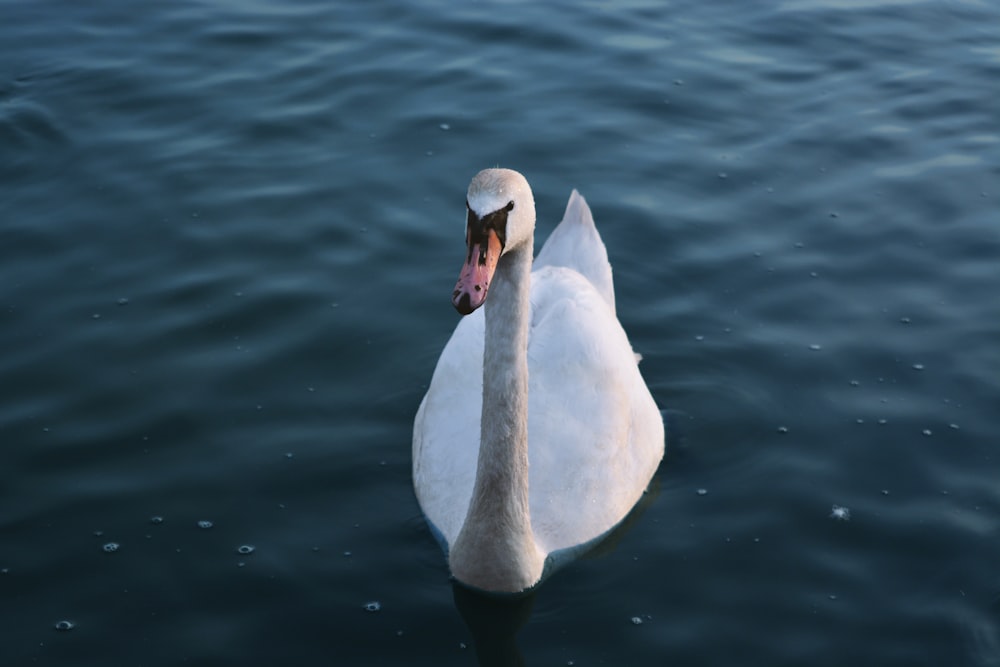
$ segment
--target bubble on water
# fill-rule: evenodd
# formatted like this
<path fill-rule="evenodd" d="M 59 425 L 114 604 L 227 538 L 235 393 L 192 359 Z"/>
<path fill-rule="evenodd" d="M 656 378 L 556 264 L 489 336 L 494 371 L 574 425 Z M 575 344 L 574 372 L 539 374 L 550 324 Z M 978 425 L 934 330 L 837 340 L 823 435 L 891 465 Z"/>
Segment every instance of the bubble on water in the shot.
<path fill-rule="evenodd" d="M 856 387 L 860 386 L 860 381 L 855 379 L 853 379 L 850 381 L 850 385 L 854 387 Z"/>
<path fill-rule="evenodd" d="M 719 179 L 724 180 L 728 178 L 728 174 L 725 172 L 719 172 L 717 176 L 718 176 Z"/>
<path fill-rule="evenodd" d="M 884 496 L 888 496 L 890 493 L 891 492 L 887 489 L 883 489 L 882 488 L 881 493 Z"/>
<path fill-rule="evenodd" d="M 150 523 L 159 525 L 163 523 L 164 519 L 163 517 L 158 515 L 155 515 L 150 518 Z"/>
<path fill-rule="evenodd" d="M 831 509 L 830 518 L 840 521 L 850 521 L 850 512 L 849 508 L 834 504 Z"/>
<path fill-rule="evenodd" d="M 707 495 L 708 491 L 707 489 L 703 488 L 698 488 L 696 492 L 698 496 L 703 496 Z"/>
<path fill-rule="evenodd" d="M 246 544 L 238 547 L 237 552 L 242 555 L 248 555 L 254 553 L 255 549 L 253 545 Z"/>
<path fill-rule="evenodd" d="M 381 603 L 378 601 L 369 601 L 364 604 L 364 610 L 368 612 L 377 612 L 381 610 Z"/>
<path fill-rule="evenodd" d="M 120 549 L 120 545 L 115 542 L 110 542 L 103 545 L 103 550 L 108 553 L 112 553 L 116 552 Z"/>
<path fill-rule="evenodd" d="M 202 529 L 211 529 L 214 525 L 212 521 L 208 520 L 200 520 L 197 522 L 197 526 Z"/>
<path fill-rule="evenodd" d="M 129 298 L 123 297 L 122 297 L 116 300 L 117 305 L 122 306 L 128 305 L 130 302 Z"/>
<path fill-rule="evenodd" d="M 97 320 L 101 318 L 101 314 L 99 313 L 93 313 L 91 317 L 93 318 L 91 319 Z"/>
<path fill-rule="evenodd" d="M 783 434 L 787 434 L 789 431 L 788 427 L 784 426 L 780 426 L 777 428 L 777 432 Z"/>
<path fill-rule="evenodd" d="M 633 625 L 639 625 L 643 624 L 643 620 L 641 617 L 637 616 L 633 616 L 630 620 Z"/>
<path fill-rule="evenodd" d="M 822 349 L 822 346 L 819 344 L 815 344 L 815 343 L 809 345 L 809 349 L 813 351 L 818 351 Z"/>
<path fill-rule="evenodd" d="M 914 370 L 922 371 L 925 368 L 923 364 L 919 363 L 915 363 L 911 365 Z"/>
<path fill-rule="evenodd" d="M 922 434 L 925 436 L 931 436 L 932 434 L 932 430 L 930 429 L 923 429 Z"/>
<path fill-rule="evenodd" d="M 703 341 L 705 337 L 703 336 L 705 335 L 696 335 L 695 338 L 696 341 Z"/>
<path fill-rule="evenodd" d="M 960 428 L 960 426 L 956 423 L 950 423 L 948 427 L 955 430 L 959 430 Z"/>
<path fill-rule="evenodd" d="M 54 624 L 55 630 L 65 632 L 74 629 L 76 625 L 73 621 L 69 620 L 60 620 Z"/>
<path fill-rule="evenodd" d="M 912 320 L 911 319 L 910 317 L 906 317 L 904 316 L 899 319 L 900 322 L 904 324 L 910 324 Z"/>
<path fill-rule="evenodd" d="M 877 420 L 877 422 L 878 424 L 883 425 L 887 424 L 887 420 L 885 418 L 881 418 Z"/>
<path fill-rule="evenodd" d="M 451 128 L 450 124 L 446 123 L 439 123 L 439 128 L 444 131 L 447 131 L 451 129 Z"/>

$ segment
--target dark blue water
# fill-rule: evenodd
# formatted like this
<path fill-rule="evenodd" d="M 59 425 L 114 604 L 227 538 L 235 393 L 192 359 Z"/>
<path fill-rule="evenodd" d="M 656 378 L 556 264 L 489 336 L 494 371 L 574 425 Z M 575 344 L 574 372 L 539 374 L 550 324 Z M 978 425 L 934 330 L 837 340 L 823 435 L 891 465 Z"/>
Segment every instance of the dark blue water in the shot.
<path fill-rule="evenodd" d="M 991 2 L 877 0 L 581 3 L 73 2 L 0 2 L 0 660 L 5 665 L 477 664 L 570 665 L 1000 665 L 1000 96 L 1000 7 Z M 410 489 L 411 418 L 456 318 L 448 300 L 462 258 L 465 187 L 476 170 L 500 164 L 523 171 L 535 189 L 541 237 L 552 229 L 573 186 L 587 196 L 615 267 L 618 308 L 654 396 L 668 414 L 668 451 L 647 501 L 610 543 L 545 583 L 533 598 L 501 606 L 455 591 Z"/>

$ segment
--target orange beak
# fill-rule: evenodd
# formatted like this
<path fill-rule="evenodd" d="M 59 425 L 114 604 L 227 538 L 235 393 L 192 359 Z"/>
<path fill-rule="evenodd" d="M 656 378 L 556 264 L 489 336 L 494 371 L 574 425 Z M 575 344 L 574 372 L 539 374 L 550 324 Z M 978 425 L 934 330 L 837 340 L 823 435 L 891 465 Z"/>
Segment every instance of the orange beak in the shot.
<path fill-rule="evenodd" d="M 475 241 L 469 238 L 469 251 L 452 296 L 452 303 L 461 315 L 468 315 L 481 306 L 485 301 L 490 282 L 503 249 L 503 245 L 494 230 L 488 230 L 485 238 Z"/>

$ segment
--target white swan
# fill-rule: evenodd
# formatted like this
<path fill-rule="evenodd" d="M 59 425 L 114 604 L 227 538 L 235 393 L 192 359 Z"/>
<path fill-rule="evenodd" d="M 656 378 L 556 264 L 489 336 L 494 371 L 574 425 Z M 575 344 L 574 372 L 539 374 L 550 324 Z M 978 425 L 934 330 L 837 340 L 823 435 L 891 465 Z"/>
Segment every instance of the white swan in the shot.
<path fill-rule="evenodd" d="M 530 187 L 520 172 L 489 168 L 474 176 L 467 193 L 467 254 L 452 301 L 463 316 L 442 353 L 415 420 L 413 443 L 414 487 L 421 507 L 447 552 L 453 577 L 468 586 L 491 592 L 520 592 L 537 584 L 557 566 L 590 545 L 620 523 L 643 494 L 663 455 L 664 431 L 662 417 L 638 370 L 637 359 L 616 316 L 612 279 L 606 252 L 584 199 L 574 189 L 563 218 L 532 265 L 535 207 Z"/>

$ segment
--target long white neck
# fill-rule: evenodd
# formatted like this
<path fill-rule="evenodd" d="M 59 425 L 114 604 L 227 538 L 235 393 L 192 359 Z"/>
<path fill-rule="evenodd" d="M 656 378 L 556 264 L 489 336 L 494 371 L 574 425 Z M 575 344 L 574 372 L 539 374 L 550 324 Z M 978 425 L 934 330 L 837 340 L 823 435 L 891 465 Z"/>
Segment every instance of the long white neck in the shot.
<path fill-rule="evenodd" d="M 480 448 L 474 488 L 466 519 L 449 555 L 452 572 L 462 582 L 485 590 L 514 592 L 523 590 L 537 582 L 541 574 L 545 558 L 535 543 L 529 511 L 527 415 L 528 401 L 527 338 L 530 313 L 530 272 L 533 252 L 531 241 L 505 254 L 498 264 L 485 305 L 485 338 Z"/>

